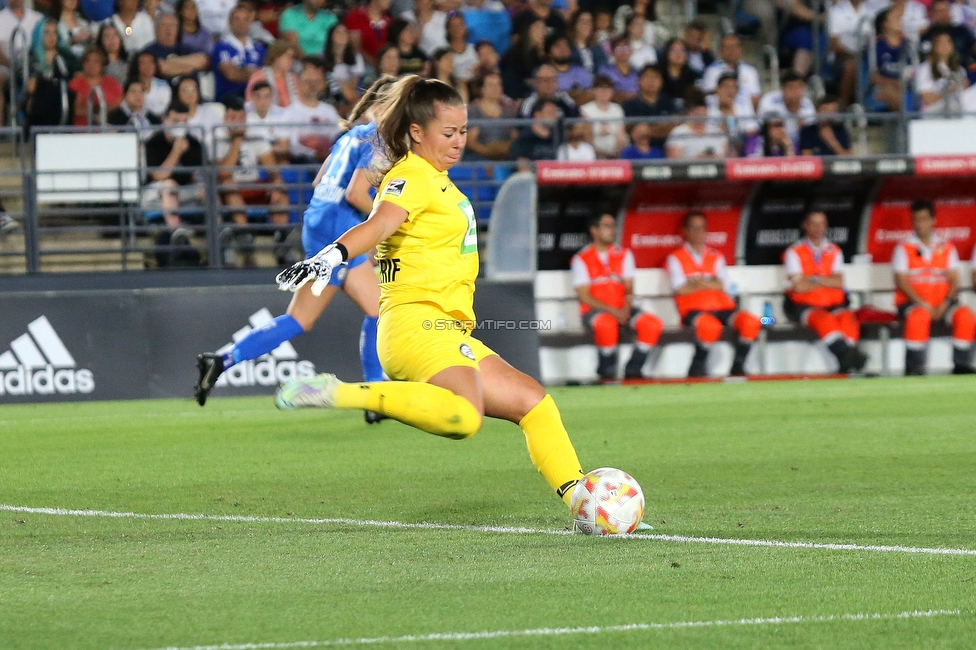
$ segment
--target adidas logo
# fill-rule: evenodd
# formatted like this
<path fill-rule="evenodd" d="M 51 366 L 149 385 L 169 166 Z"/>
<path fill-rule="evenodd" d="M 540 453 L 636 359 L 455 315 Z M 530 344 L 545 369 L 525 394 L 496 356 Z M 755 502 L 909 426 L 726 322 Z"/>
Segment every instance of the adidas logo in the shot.
<path fill-rule="evenodd" d="M 299 360 L 299 354 L 287 340 L 269 354 L 256 359 L 237 364 L 221 375 L 215 385 L 219 387 L 274 386 L 294 378 L 311 378 L 315 376 L 315 366 L 311 361 Z M 232 339 L 235 344 L 256 329 L 273 326 L 274 317 L 267 308 L 263 308 L 250 316 L 249 321 L 250 325 L 242 328 L 233 334 Z M 233 342 L 217 350 L 221 354 L 227 352 L 234 346 Z"/>
<path fill-rule="evenodd" d="M 86 394 L 94 392 L 95 384 L 92 371 L 87 369 L 76 369 L 77 364 L 46 317 L 42 316 L 28 324 L 28 331 L 11 342 L 9 350 L 0 354 L 0 395 L 21 396 L 25 395 Z"/>

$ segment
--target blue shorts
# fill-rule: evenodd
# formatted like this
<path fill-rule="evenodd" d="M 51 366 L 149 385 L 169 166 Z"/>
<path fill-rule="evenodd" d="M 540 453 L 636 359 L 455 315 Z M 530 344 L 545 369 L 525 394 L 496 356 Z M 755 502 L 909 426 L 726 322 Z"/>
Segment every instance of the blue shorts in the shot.
<path fill-rule="evenodd" d="M 302 233 L 302 242 L 308 258 L 312 257 L 324 248 L 332 243 L 348 230 L 362 222 L 357 216 L 336 210 L 335 206 L 320 203 L 314 199 L 305 211 L 305 223 Z M 343 285 L 348 270 L 356 267 L 368 261 L 367 255 L 359 255 L 347 261 L 345 265 L 335 270 L 328 285 L 340 287 Z"/>

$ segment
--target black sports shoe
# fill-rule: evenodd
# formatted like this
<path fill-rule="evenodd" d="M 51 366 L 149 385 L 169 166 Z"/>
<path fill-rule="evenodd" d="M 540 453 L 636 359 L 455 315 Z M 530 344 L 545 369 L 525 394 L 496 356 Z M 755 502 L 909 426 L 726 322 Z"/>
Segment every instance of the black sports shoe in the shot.
<path fill-rule="evenodd" d="M 368 411 L 364 411 L 364 418 L 366 423 L 371 425 L 379 422 L 386 419 L 390 419 L 386 416 L 376 412 L 367 410 Z"/>
<path fill-rule="evenodd" d="M 212 353 L 204 353 L 197 356 L 197 365 L 199 373 L 198 383 L 194 387 L 194 395 L 200 406 L 204 406 L 210 391 L 211 391 L 217 380 L 224 370 L 223 359 L 220 354 Z"/>
<path fill-rule="evenodd" d="M 957 375 L 963 375 L 976 374 L 976 370 L 972 366 L 962 365 L 955 365 L 952 371 L 952 374 Z"/>
<path fill-rule="evenodd" d="M 735 377 L 741 377 L 746 376 L 746 374 L 743 361 L 735 360 L 732 365 L 730 372 L 730 376 Z"/>
<path fill-rule="evenodd" d="M 849 346 L 840 361 L 840 374 L 856 373 L 862 371 L 869 359 L 867 355 L 854 346 Z"/>

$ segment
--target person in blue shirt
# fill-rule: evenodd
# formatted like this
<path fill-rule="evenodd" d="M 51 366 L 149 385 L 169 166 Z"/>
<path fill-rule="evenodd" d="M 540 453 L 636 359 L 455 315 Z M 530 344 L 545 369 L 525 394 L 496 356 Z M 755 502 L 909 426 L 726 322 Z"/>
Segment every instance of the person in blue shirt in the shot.
<path fill-rule="evenodd" d="M 310 330 L 340 288 L 359 305 L 365 314 L 360 341 L 360 354 L 365 382 L 383 381 L 384 377 L 376 349 L 377 325 L 380 295 L 377 277 L 365 254 L 351 259 L 333 274 L 328 285 L 320 295 L 313 294 L 311 282 L 296 292 L 286 312 L 267 325 L 253 330 L 241 340 L 216 352 L 197 355 L 199 378 L 194 390 L 198 403 L 203 406 L 211 390 L 222 373 L 236 364 L 268 354 L 285 342 Z M 375 189 L 369 175 L 378 138 L 375 124 L 371 120 L 371 110 L 387 85 L 397 80 L 386 75 L 376 81 L 365 93 L 344 124 L 348 129 L 336 142 L 314 181 L 314 195 L 305 212 L 302 238 L 307 257 L 312 257 L 349 229 L 365 220 L 371 210 Z M 380 416 L 366 412 L 366 422 L 379 422 Z M 367 124 L 355 124 L 361 118 L 370 119 Z"/>
<path fill-rule="evenodd" d="M 869 103 L 877 104 L 870 109 L 899 111 L 902 105 L 901 86 L 900 79 L 903 67 L 910 65 L 908 58 L 908 40 L 904 34 L 900 18 L 888 9 L 878 14 L 875 24 L 877 32 L 876 49 L 877 68 L 871 77 L 872 88 Z"/>
<path fill-rule="evenodd" d="M 229 22 L 230 32 L 216 44 L 213 51 L 212 60 L 215 77 L 215 95 L 219 99 L 232 94 L 243 97 L 248 81 L 253 73 L 263 65 L 265 56 L 265 46 L 254 41 L 248 35 L 250 24 L 250 13 L 248 9 L 239 5 L 231 12 Z"/>

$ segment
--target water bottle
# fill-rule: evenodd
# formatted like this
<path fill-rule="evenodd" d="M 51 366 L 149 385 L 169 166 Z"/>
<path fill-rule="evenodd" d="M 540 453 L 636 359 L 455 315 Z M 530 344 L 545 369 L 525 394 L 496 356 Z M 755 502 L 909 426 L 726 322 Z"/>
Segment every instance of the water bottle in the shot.
<path fill-rule="evenodd" d="M 775 324 L 775 319 L 772 304 L 769 300 L 764 302 L 763 310 L 763 314 L 760 320 L 761 324 L 765 327 L 769 327 Z"/>

